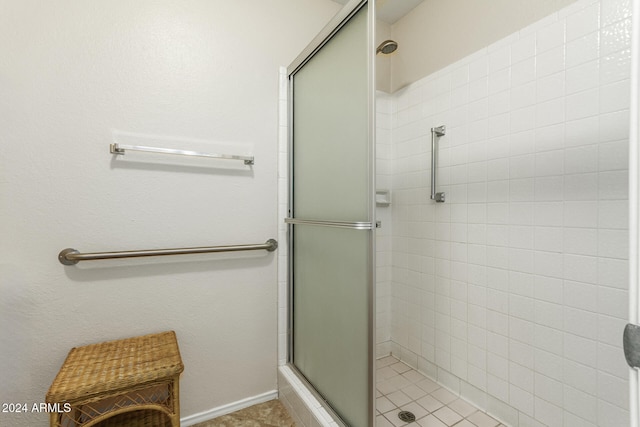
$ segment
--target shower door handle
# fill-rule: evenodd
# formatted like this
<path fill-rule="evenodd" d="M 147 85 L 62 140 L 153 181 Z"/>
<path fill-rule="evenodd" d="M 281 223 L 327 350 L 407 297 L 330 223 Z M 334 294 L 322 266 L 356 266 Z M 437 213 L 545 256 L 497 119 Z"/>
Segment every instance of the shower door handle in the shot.
<path fill-rule="evenodd" d="M 315 220 L 308 220 L 293 218 L 285 218 L 285 223 L 293 225 L 309 225 L 329 227 L 338 228 L 342 228 L 362 230 L 371 230 L 375 228 L 375 225 L 371 222 L 357 222 L 337 221 Z"/>
<path fill-rule="evenodd" d="M 430 199 L 440 203 L 445 202 L 445 192 L 436 192 L 436 176 L 437 160 L 436 138 L 438 138 L 445 135 L 446 127 L 443 125 L 437 127 L 431 128 L 431 192 Z"/>

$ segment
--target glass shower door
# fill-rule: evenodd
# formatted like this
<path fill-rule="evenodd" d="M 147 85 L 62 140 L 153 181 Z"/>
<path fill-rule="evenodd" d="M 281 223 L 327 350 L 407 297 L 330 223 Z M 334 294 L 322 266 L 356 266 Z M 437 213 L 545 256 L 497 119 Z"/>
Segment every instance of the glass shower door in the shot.
<path fill-rule="evenodd" d="M 373 178 L 374 174 L 373 107 L 373 18 L 366 2 L 352 2 L 345 7 L 339 23 L 319 45 L 308 49 L 311 53 L 290 69 L 291 119 L 290 168 L 290 215 L 289 219 L 291 318 L 290 362 L 332 408 L 349 426 L 362 427 L 373 425 L 373 349 L 374 217 Z"/>

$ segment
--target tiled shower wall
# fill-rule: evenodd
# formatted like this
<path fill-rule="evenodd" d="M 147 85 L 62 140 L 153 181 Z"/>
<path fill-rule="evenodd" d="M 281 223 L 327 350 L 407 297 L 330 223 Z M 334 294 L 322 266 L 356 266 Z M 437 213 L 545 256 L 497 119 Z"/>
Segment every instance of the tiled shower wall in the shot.
<path fill-rule="evenodd" d="M 390 205 L 377 203 L 376 210 L 376 220 L 380 222 L 380 226 L 376 230 L 376 350 L 378 358 L 389 355 L 391 351 L 391 313 L 392 253 L 392 213 L 393 199 Z M 392 120 L 391 107 L 393 103 L 393 96 L 379 90 L 376 94 L 376 186 L 379 191 L 387 191 L 392 200 L 393 195 L 391 190 L 393 177 L 392 156 Z M 385 199 L 380 195 L 376 195 L 377 199 Z"/>
<path fill-rule="evenodd" d="M 626 0 L 580 1 L 387 97 L 378 100 L 378 187 L 389 184 L 392 190 L 392 205 L 377 210 L 384 222 L 378 233 L 378 354 L 390 351 L 512 426 L 620 426 L 628 424 L 627 370 L 621 346 L 621 333 L 627 318 L 627 182 L 630 31 L 630 2 Z M 447 125 L 446 135 L 439 139 L 438 191 L 446 191 L 446 204 L 430 202 L 430 127 Z"/>

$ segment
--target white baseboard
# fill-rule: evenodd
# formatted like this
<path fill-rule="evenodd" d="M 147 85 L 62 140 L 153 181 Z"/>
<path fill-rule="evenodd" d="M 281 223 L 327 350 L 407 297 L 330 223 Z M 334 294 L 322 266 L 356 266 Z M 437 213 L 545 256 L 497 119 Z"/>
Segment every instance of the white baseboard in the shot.
<path fill-rule="evenodd" d="M 202 412 L 185 417 L 180 420 L 182 427 L 188 427 L 203 422 L 208 421 L 214 418 L 224 415 L 261 403 L 276 399 L 278 398 L 278 390 L 273 390 L 256 396 L 251 397 Z"/>

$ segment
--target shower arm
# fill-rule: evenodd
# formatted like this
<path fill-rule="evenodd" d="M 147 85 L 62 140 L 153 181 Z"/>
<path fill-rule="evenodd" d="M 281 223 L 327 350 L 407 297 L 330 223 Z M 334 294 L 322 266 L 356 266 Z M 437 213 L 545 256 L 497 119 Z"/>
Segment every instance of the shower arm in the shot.
<path fill-rule="evenodd" d="M 436 202 L 441 203 L 445 202 L 445 192 L 436 192 L 436 182 L 437 152 L 436 147 L 437 143 L 436 138 L 438 138 L 445 135 L 446 127 L 444 125 L 432 128 L 431 129 L 431 192 L 430 199 Z"/>

